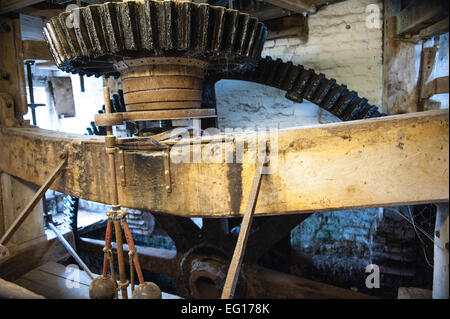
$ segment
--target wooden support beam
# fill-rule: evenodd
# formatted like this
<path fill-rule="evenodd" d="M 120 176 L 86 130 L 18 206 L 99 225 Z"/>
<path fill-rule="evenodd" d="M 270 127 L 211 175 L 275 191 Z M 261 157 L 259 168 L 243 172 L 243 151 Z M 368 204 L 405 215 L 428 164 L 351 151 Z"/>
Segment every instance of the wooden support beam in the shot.
<path fill-rule="evenodd" d="M 440 77 L 433 80 L 426 84 L 421 92 L 421 98 L 426 99 L 427 99 L 436 94 L 440 94 L 449 93 L 449 76 L 443 76 L 445 77 Z"/>
<path fill-rule="evenodd" d="M 17 119 L 21 119 L 28 111 L 25 86 L 25 78 L 24 71 L 22 42 L 21 37 L 20 20 L 18 19 L 0 18 L 0 42 L 2 46 L 2 57 L 0 60 L 0 93 L 7 93 L 14 99 L 14 105 L 15 115 Z"/>
<path fill-rule="evenodd" d="M 44 297 L 33 292 L 18 285 L 4 280 L 0 278 L 0 299 L 45 299 Z"/>
<path fill-rule="evenodd" d="M 21 9 L 38 3 L 44 2 L 46 0 L 2 0 L 0 3 L 0 14 L 2 14 Z"/>
<path fill-rule="evenodd" d="M 294 12 L 301 13 L 314 13 L 316 12 L 316 8 L 314 4 L 314 1 L 302 0 L 265 0 L 265 1 L 274 5 L 278 7 L 284 8 Z"/>
<path fill-rule="evenodd" d="M 269 174 L 262 185 L 255 214 L 274 215 L 414 204 L 449 201 L 449 110 L 438 110 L 357 121 L 327 124 L 311 127 L 279 130 L 278 135 L 278 156 L 270 160 L 276 169 L 273 174 Z M 167 193 L 164 164 L 168 153 L 164 150 L 128 150 L 123 149 L 123 157 L 118 156 L 116 165 L 119 176 L 125 176 L 124 184 L 118 182 L 119 200 L 123 207 L 133 208 L 190 217 L 237 217 L 243 215 L 251 185 L 255 164 L 248 161 L 249 151 L 244 148 L 243 163 L 170 163 L 170 173 L 173 192 Z M 103 138 L 60 133 L 32 128 L 0 128 L 0 170 L 42 186 L 48 173 L 56 168 L 59 153 L 67 146 L 69 153 L 67 168 L 52 186 L 54 190 L 96 202 L 111 203 L 112 196 L 105 186 L 111 183 L 111 175 L 105 173 L 108 167 Z M 223 145 L 223 150 L 241 145 L 251 134 L 236 134 Z M 176 152 L 189 152 L 192 148 L 189 142 L 183 142 L 172 148 L 171 160 Z M 199 145 L 205 152 L 212 144 Z"/>
<path fill-rule="evenodd" d="M 22 43 L 23 51 L 23 56 L 24 60 L 52 60 L 53 62 L 53 58 L 49 50 L 47 43 L 42 41 L 26 40 L 25 39 Z"/>
<path fill-rule="evenodd" d="M 397 35 L 416 34 L 429 26 L 434 24 L 439 21 L 448 17 L 448 13 L 449 5 L 448 1 L 438 0 L 417 0 L 412 2 L 396 16 L 396 31 Z"/>

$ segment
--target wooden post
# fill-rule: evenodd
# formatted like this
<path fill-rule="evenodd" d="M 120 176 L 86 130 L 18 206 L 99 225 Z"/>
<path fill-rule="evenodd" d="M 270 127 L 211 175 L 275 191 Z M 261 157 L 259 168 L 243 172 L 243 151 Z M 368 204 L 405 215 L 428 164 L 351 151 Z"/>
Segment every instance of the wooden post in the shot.
<path fill-rule="evenodd" d="M 449 299 L 449 213 L 449 208 L 448 203 L 437 204 L 436 223 L 434 241 L 434 263 L 433 286 L 433 299 Z"/>

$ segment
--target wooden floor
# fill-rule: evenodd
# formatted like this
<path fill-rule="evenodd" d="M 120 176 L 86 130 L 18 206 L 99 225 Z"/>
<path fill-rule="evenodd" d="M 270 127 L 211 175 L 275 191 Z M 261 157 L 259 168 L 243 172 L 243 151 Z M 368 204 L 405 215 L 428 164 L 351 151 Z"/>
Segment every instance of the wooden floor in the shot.
<path fill-rule="evenodd" d="M 75 268 L 71 268 L 54 262 L 51 262 L 34 269 L 15 281 L 15 283 L 47 298 L 52 299 L 89 299 L 89 285 L 91 281 L 87 273 L 81 270 L 74 271 Z M 162 299 L 178 299 L 180 297 L 173 295 L 162 292 Z M 131 291 L 129 286 L 129 291 L 128 293 L 131 297 Z"/>

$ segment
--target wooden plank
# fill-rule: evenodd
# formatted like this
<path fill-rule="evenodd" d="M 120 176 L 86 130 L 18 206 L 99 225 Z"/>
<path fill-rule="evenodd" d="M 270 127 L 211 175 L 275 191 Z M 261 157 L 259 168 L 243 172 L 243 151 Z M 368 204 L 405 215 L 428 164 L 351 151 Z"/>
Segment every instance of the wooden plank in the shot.
<path fill-rule="evenodd" d="M 0 299 L 44 299 L 44 297 L 33 292 L 18 285 L 4 280 L 0 278 Z"/>
<path fill-rule="evenodd" d="M 72 270 L 71 268 L 68 272 L 67 267 L 61 264 L 52 261 L 49 262 L 44 264 L 36 268 L 37 270 L 60 277 L 64 279 L 69 279 L 69 280 L 73 279 Z M 84 285 L 89 286 L 92 280 L 87 273 L 80 268 L 79 276 L 77 278 L 79 281 L 79 283 Z"/>
<path fill-rule="evenodd" d="M 20 251 L 16 250 L 14 255 L 0 261 L 0 277 L 13 282 L 29 271 L 49 261 L 57 261 L 64 258 L 67 258 L 69 255 L 62 244 L 56 238 L 51 240 L 30 244 L 32 245 L 25 245 L 21 247 Z M 73 235 L 69 232 L 65 237 L 69 240 L 73 240 Z"/>
<path fill-rule="evenodd" d="M 0 60 L 0 68 L 1 72 L 0 83 L 0 92 L 2 92 L 10 94 L 14 101 L 15 116 L 20 119 L 28 110 L 25 87 L 25 81 L 22 44 L 21 38 L 20 23 L 19 19 L 0 18 L 0 23 L 1 27 L 0 32 L 0 43 L 2 43 L 2 56 Z"/>
<path fill-rule="evenodd" d="M 425 99 L 427 99 L 436 94 L 440 94 L 449 93 L 449 76 L 443 76 L 445 77 L 441 77 L 434 79 L 425 85 L 422 91 L 421 97 Z"/>
<path fill-rule="evenodd" d="M 425 38 L 429 38 L 444 34 L 448 32 L 449 32 L 449 17 L 446 18 L 426 28 L 421 30 L 419 33 L 419 37 L 423 39 Z"/>
<path fill-rule="evenodd" d="M 448 1 L 436 0 L 417 0 L 412 2 L 396 16 L 396 31 L 397 35 L 413 34 L 418 33 L 423 29 L 449 16 L 448 15 L 449 4 Z"/>
<path fill-rule="evenodd" d="M 326 1 L 299 0 L 266 0 L 266 2 L 270 3 L 278 7 L 284 8 L 294 12 L 301 13 L 315 13 L 316 11 L 316 5 L 319 5 Z"/>
<path fill-rule="evenodd" d="M 12 244 L 18 245 L 40 238 L 44 236 L 43 205 L 41 199 L 35 198 L 35 194 L 39 187 L 30 183 L 4 173 L 2 173 L 0 179 L 3 189 L 4 221 L 5 231 L 0 240 L 3 245 L 11 239 Z M 21 224 L 17 223 L 23 211 L 27 212 L 28 219 L 23 219 Z M 35 199 L 35 206 L 32 207 L 28 205 L 32 199 Z M 13 228 L 19 231 L 14 233 L 9 230 Z"/>
<path fill-rule="evenodd" d="M 89 286 L 82 283 L 72 281 L 39 269 L 34 269 L 29 272 L 16 281 L 16 283 L 48 298 L 55 299 L 89 299 Z M 68 285 L 73 285 L 70 289 Z"/>
<path fill-rule="evenodd" d="M 341 123 L 335 123 L 310 127 L 280 130 L 278 134 L 278 156 L 270 161 L 278 170 L 269 175 L 262 187 L 255 213 L 271 215 L 402 205 L 446 201 L 449 197 L 448 110 L 440 110 Z M 133 208 L 190 217 L 229 217 L 242 215 L 245 209 L 255 165 L 249 162 L 249 151 L 245 148 L 242 163 L 171 163 L 170 170 L 173 191 L 169 194 L 165 189 L 164 160 L 167 152 L 163 150 L 147 150 L 123 151 L 123 163 L 116 163 L 117 168 L 123 164 L 126 174 L 125 186 L 118 182 L 119 201 L 123 207 Z M 0 144 L 4 146 L 0 156 L 0 170 L 37 184 L 42 184 L 46 176 L 55 168 L 58 154 L 67 146 L 69 152 L 68 167 L 54 183 L 55 190 L 78 197 L 102 203 L 112 203 L 108 184 L 112 182 L 110 174 L 105 174 L 108 168 L 104 138 L 59 133 L 31 128 L 0 128 Z M 240 145 L 252 135 L 235 133 L 223 146 L 223 150 Z M 172 148 L 171 160 L 179 152 L 184 153 L 191 150 L 190 143 L 182 142 Z M 196 145 L 205 152 L 211 144 Z"/>
<path fill-rule="evenodd" d="M 24 59 L 27 60 L 53 60 L 53 58 L 49 50 L 47 43 L 42 41 L 27 40 L 23 41 L 22 40 L 23 45 L 23 49 Z"/>
<path fill-rule="evenodd" d="M 2 14 L 17 10 L 23 8 L 42 2 L 46 1 L 44 0 L 2 0 L 0 4 L 0 14 Z"/>

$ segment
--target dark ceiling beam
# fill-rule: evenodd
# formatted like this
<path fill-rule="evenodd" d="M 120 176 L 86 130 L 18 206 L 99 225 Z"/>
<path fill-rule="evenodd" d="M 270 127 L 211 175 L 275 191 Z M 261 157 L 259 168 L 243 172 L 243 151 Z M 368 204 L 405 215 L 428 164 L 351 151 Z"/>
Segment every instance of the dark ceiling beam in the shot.
<path fill-rule="evenodd" d="M 0 3 L 0 14 L 2 14 L 10 12 L 17 10 L 22 9 L 29 6 L 44 2 L 44 0 L 24 0 L 20 1 L 16 0 L 2 0 Z"/>
<path fill-rule="evenodd" d="M 396 24 L 397 28 L 396 31 L 398 35 L 417 34 L 422 30 L 448 17 L 449 2 L 446 0 L 418 0 L 412 2 L 400 12 L 396 17 Z"/>

